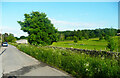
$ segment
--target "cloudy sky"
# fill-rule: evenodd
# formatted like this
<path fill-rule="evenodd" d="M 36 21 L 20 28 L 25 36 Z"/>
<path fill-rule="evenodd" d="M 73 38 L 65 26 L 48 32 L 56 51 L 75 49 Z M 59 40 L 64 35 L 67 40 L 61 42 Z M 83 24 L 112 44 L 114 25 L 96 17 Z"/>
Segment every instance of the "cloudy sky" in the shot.
<path fill-rule="evenodd" d="M 118 28 L 118 0 L 115 1 L 117 2 L 7 2 L 7 0 L 5 0 L 2 2 L 2 6 L 0 6 L 2 11 L 2 16 L 1 14 L 2 20 L 2 33 L 8 32 L 6 33 L 12 33 L 16 36 L 19 37 L 23 35 L 25 36 L 28 34 L 19 29 L 21 28 L 17 21 L 24 20 L 24 14 L 27 13 L 29 14 L 30 12 L 35 11 L 43 12 L 47 14 L 47 16 L 51 21 L 54 25 L 59 31 L 72 30 L 92 29 L 101 28 Z M 96 0 L 92 0 L 94 1 Z M 112 1 L 114 0 L 110 0 Z"/>

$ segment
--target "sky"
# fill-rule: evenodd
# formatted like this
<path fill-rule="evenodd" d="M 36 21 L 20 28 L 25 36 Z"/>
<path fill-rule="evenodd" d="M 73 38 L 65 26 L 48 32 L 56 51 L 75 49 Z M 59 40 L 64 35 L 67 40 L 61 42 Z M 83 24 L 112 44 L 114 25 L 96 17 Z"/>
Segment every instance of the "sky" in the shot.
<path fill-rule="evenodd" d="M 120 0 L 0 0 L 3 2 L 119 2 Z"/>
<path fill-rule="evenodd" d="M 23 35 L 23 36 L 27 36 L 27 33 L 26 33 L 19 29 L 21 28 L 17 21 L 21 21 L 24 20 L 24 14 L 26 13 L 28 14 L 32 12 L 33 11 L 37 11 L 46 13 L 48 18 L 49 18 L 54 25 L 54 27 L 60 31 L 73 30 L 93 29 L 100 28 L 118 28 L 118 2 L 13 2 L 6 2 L 4 2 L 8 0 L 4 0 L 2 3 L 2 16 L 1 14 L 2 20 L 2 33 L 12 33 L 15 35 L 13 36 L 19 37 Z"/>

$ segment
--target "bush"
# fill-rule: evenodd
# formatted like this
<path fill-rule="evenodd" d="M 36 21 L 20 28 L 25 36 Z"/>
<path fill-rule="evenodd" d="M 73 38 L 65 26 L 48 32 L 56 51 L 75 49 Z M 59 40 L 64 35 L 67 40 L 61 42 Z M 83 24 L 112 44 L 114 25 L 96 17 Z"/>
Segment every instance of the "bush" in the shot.
<path fill-rule="evenodd" d="M 66 40 L 73 40 L 73 37 L 71 35 L 70 37 L 66 37 Z"/>
<path fill-rule="evenodd" d="M 110 40 L 110 36 L 109 35 L 105 35 L 104 39 L 108 41 Z"/>
<path fill-rule="evenodd" d="M 107 48 L 111 49 L 109 50 L 112 51 L 115 49 L 116 45 L 116 44 L 113 39 L 110 39 L 108 42 Z"/>
<path fill-rule="evenodd" d="M 79 42 L 78 41 L 78 39 L 75 35 L 73 38 L 75 43 Z"/>
<path fill-rule="evenodd" d="M 104 39 L 102 35 L 100 35 L 99 40 L 103 40 Z"/>

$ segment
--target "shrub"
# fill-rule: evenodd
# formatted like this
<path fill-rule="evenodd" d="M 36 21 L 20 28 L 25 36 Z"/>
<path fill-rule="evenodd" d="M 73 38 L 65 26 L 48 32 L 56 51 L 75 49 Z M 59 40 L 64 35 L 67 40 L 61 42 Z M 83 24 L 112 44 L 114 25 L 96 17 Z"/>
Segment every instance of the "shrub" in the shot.
<path fill-rule="evenodd" d="M 116 44 L 113 39 L 110 39 L 108 42 L 107 48 L 111 49 L 109 50 L 112 51 L 115 49 L 116 45 Z"/>
<path fill-rule="evenodd" d="M 105 35 L 104 39 L 108 41 L 110 40 L 110 36 L 109 35 Z"/>
<path fill-rule="evenodd" d="M 79 42 L 78 41 L 78 39 L 75 35 L 73 38 L 75 43 Z"/>
<path fill-rule="evenodd" d="M 103 40 L 104 39 L 102 35 L 100 35 L 99 40 Z"/>

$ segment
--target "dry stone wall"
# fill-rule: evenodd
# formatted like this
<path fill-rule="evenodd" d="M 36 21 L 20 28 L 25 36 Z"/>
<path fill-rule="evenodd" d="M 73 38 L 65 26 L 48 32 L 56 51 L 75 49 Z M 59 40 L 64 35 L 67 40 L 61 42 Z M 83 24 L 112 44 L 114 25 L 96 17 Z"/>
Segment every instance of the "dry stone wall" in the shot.
<path fill-rule="evenodd" d="M 71 50 L 76 52 L 88 54 L 94 56 L 99 56 L 100 54 L 101 58 L 103 56 L 107 57 L 111 57 L 114 56 L 116 58 L 120 58 L 120 52 L 115 52 L 103 51 L 89 50 L 82 49 L 72 48 L 66 48 L 60 47 L 48 46 L 49 47 L 53 48 L 64 49 Z"/>

